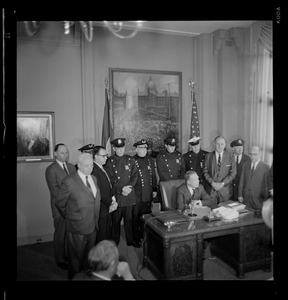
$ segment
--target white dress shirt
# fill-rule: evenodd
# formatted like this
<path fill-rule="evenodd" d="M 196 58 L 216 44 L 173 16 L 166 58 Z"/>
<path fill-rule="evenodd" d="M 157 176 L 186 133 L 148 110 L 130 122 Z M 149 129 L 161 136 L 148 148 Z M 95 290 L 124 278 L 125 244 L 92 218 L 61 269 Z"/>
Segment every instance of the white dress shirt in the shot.
<path fill-rule="evenodd" d="M 96 197 L 97 190 L 93 179 L 92 179 L 91 175 L 88 175 L 88 179 L 88 181 L 91 187 L 94 197 Z M 87 175 L 83 174 L 79 169 L 77 171 L 81 179 L 85 185 L 86 187 L 86 177 Z"/>

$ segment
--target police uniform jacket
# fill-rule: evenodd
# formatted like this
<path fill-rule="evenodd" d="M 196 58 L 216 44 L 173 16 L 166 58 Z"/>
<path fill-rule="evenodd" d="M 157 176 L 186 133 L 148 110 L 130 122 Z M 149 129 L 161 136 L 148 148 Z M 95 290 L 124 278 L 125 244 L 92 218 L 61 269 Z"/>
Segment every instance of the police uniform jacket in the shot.
<path fill-rule="evenodd" d="M 176 151 L 172 153 L 169 153 L 169 152 L 165 150 L 161 150 L 157 156 L 156 160 L 157 164 L 157 169 L 160 181 L 165 181 L 178 179 L 182 179 L 184 178 L 185 170 L 185 165 L 183 157 L 180 152 Z"/>
<path fill-rule="evenodd" d="M 136 202 L 148 202 L 152 200 L 152 192 L 157 190 L 156 189 L 156 177 L 154 165 L 154 160 L 150 157 L 146 155 L 145 157 L 141 157 L 136 154 L 134 157 L 136 165 L 138 172 L 138 179 L 136 183 L 135 188 Z"/>
<path fill-rule="evenodd" d="M 185 164 L 185 171 L 193 170 L 196 171 L 196 172 L 199 177 L 200 182 L 202 182 L 203 178 L 203 172 L 206 154 L 208 153 L 207 151 L 200 149 L 200 150 L 197 154 L 192 151 L 193 150 L 189 151 L 183 155 L 183 157 Z"/>
<path fill-rule="evenodd" d="M 136 167 L 135 160 L 134 158 L 130 156 L 125 154 L 120 157 L 115 154 L 107 159 L 107 161 L 105 165 L 105 169 L 111 179 L 112 185 L 115 190 L 116 199 L 119 207 L 130 206 L 136 204 L 135 193 L 135 185 L 137 181 L 138 177 L 138 171 Z M 122 187 L 129 185 L 133 188 L 130 194 L 126 196 L 122 196 Z"/>

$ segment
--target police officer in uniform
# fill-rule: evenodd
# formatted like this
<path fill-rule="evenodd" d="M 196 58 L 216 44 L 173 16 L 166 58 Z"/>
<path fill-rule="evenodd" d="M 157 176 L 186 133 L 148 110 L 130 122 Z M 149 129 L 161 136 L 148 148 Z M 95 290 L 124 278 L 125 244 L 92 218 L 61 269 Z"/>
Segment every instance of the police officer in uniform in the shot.
<path fill-rule="evenodd" d="M 112 214 L 112 232 L 111 237 L 115 242 L 118 245 L 120 241 L 120 228 L 122 217 L 124 220 L 124 228 L 126 237 L 126 241 L 128 246 L 140 247 L 140 245 L 133 242 L 132 221 L 132 209 L 136 202 L 135 195 L 135 190 L 134 188 L 138 178 L 138 172 L 136 167 L 135 160 L 132 156 L 125 154 L 125 138 L 118 138 L 111 141 L 112 147 L 115 152 L 115 154 L 109 157 L 106 162 L 105 169 L 109 176 L 115 192 L 116 200 L 118 204 L 118 208 Z"/>
<path fill-rule="evenodd" d="M 205 162 L 205 157 L 208 152 L 204 150 L 201 149 L 200 145 L 200 141 L 201 137 L 198 137 L 194 136 L 194 137 L 188 140 L 188 142 L 190 146 L 190 151 L 189 151 L 183 155 L 183 157 L 185 164 L 185 171 L 194 170 L 197 174 L 199 178 L 199 183 L 203 185 L 205 189 L 206 182 L 203 175 L 204 164 Z"/>
<path fill-rule="evenodd" d="M 157 165 L 157 169 L 160 181 L 165 181 L 179 179 L 183 179 L 185 172 L 185 165 L 183 157 L 180 152 L 176 150 L 176 138 L 173 136 L 168 136 L 164 141 L 166 149 L 159 152 L 156 159 Z"/>
<path fill-rule="evenodd" d="M 236 164 L 237 172 L 236 176 L 232 183 L 233 189 L 233 199 L 234 201 L 238 201 L 238 188 L 242 171 L 242 169 L 243 163 L 250 160 L 250 157 L 244 153 L 243 154 L 245 141 L 242 139 L 238 139 L 233 141 L 230 143 L 230 146 L 233 150 L 235 160 Z"/>
<path fill-rule="evenodd" d="M 143 231 L 142 224 L 140 221 L 141 215 L 151 213 L 152 199 L 156 197 L 157 193 L 156 176 L 153 158 L 147 154 L 148 149 L 148 145 L 147 140 L 143 139 L 133 144 L 135 145 L 132 146 L 136 147 L 136 154 L 134 157 L 136 165 L 138 172 L 138 179 L 135 186 L 136 203 L 133 207 L 132 215 L 133 221 L 133 234 L 134 242 L 140 244 L 140 240 L 143 239 Z"/>

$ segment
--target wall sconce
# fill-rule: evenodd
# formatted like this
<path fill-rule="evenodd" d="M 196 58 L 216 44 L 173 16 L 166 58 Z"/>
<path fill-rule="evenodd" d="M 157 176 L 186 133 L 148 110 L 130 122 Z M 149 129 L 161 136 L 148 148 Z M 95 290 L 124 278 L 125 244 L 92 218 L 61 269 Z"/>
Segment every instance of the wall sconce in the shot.
<path fill-rule="evenodd" d="M 117 37 L 123 39 L 127 39 L 132 38 L 137 34 L 139 30 L 142 26 L 142 23 L 145 21 L 133 21 L 133 24 L 134 22 L 136 26 L 132 25 L 124 24 L 124 22 L 120 21 L 103 21 L 104 25 Z M 121 34 L 121 32 L 123 29 L 127 29 L 127 28 L 131 29 L 132 27 L 132 31 L 130 34 L 126 35 Z"/>
<path fill-rule="evenodd" d="M 121 21 L 103 21 L 104 26 L 108 28 L 113 34 L 119 38 L 123 39 L 127 39 L 132 38 L 137 34 L 139 30 L 142 26 L 143 21 L 131 21 L 125 24 Z M 81 29 L 85 37 L 90 43 L 93 39 L 93 21 L 79 21 Z M 26 31 L 29 36 L 33 36 L 37 34 L 40 30 L 43 24 L 42 22 L 38 21 L 24 21 Z M 70 32 L 70 28 L 75 25 L 76 21 L 61 21 L 64 25 L 64 34 L 68 35 Z M 132 31 L 129 35 L 125 35 L 121 33 L 123 29 L 131 29 Z"/>
<path fill-rule="evenodd" d="M 90 42 L 92 41 L 93 37 L 93 22 L 91 21 L 79 21 L 81 29 L 84 34 L 85 38 Z M 33 36 L 37 34 L 40 30 L 42 23 L 38 21 L 24 21 L 26 31 L 29 36 Z M 74 25 L 76 21 L 63 21 L 64 25 L 64 34 L 66 34 L 66 35 L 70 33 L 70 27 Z"/>

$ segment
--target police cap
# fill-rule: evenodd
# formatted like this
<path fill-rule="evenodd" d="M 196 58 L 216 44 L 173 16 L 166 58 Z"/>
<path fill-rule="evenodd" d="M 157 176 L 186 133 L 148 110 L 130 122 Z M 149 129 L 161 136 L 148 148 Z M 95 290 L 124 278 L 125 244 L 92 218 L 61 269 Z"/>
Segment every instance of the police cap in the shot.
<path fill-rule="evenodd" d="M 113 140 L 112 139 L 111 144 L 115 147 L 124 147 L 125 145 L 125 138 L 117 138 Z"/>
<path fill-rule="evenodd" d="M 171 146 L 176 146 L 176 138 L 172 136 L 165 138 L 164 143 Z"/>
<path fill-rule="evenodd" d="M 92 152 L 94 148 L 94 144 L 90 144 L 86 145 L 78 149 L 78 151 L 85 152 Z"/>
<path fill-rule="evenodd" d="M 146 145 L 147 149 L 148 147 L 148 143 L 146 139 L 143 139 L 133 144 L 133 147 L 141 146 L 142 145 Z"/>
<path fill-rule="evenodd" d="M 232 149 L 234 146 L 244 146 L 245 143 L 243 139 L 238 139 L 233 141 L 232 141 L 230 145 Z"/>
<path fill-rule="evenodd" d="M 199 144 L 201 138 L 199 137 L 193 136 L 195 137 L 193 137 L 187 141 L 190 145 L 194 146 Z"/>

